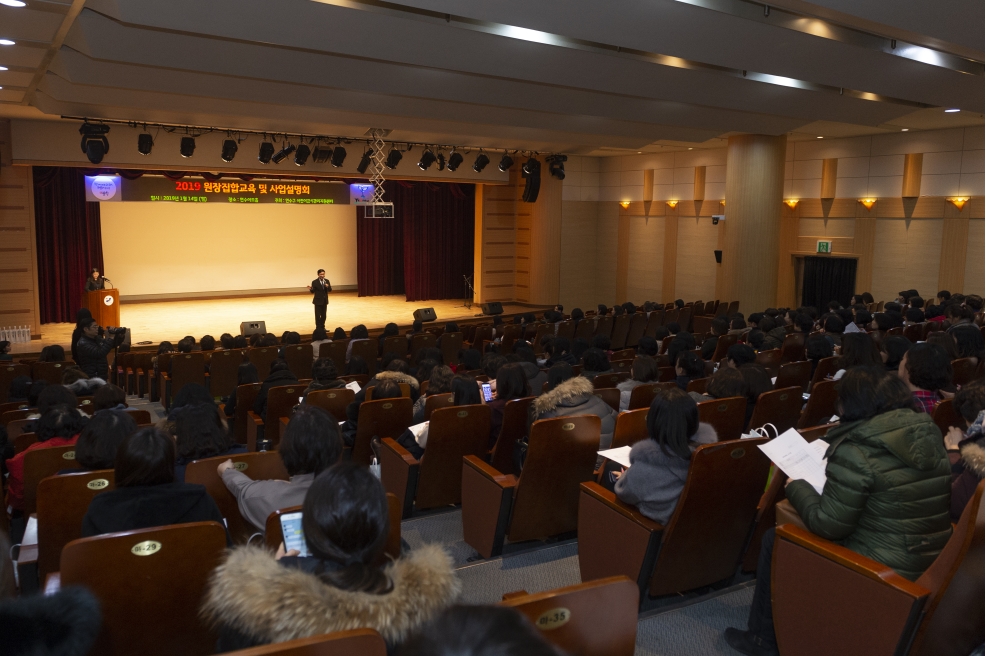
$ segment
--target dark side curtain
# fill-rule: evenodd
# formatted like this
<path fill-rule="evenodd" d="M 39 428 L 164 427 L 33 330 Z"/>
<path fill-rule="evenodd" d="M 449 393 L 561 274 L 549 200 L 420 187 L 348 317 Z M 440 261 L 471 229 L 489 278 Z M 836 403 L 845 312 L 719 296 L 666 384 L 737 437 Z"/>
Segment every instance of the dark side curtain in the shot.
<path fill-rule="evenodd" d="M 76 311 L 80 308 L 86 278 L 91 268 L 96 267 L 103 271 L 99 203 L 86 202 L 83 173 L 80 169 L 67 167 L 33 167 L 40 312 L 41 323 L 76 322 Z"/>
<path fill-rule="evenodd" d="M 473 275 L 474 187 L 470 185 L 389 181 L 385 183 L 386 200 L 395 204 L 395 219 L 364 219 L 361 209 L 357 224 L 358 260 L 358 284 L 360 296 L 404 293 L 408 302 L 454 298 L 463 296 L 463 275 Z"/>
<path fill-rule="evenodd" d="M 847 307 L 855 290 L 857 260 L 850 258 L 816 257 L 805 257 L 802 291 L 802 305 L 814 307 L 823 312 L 829 302 L 835 300 Z"/>

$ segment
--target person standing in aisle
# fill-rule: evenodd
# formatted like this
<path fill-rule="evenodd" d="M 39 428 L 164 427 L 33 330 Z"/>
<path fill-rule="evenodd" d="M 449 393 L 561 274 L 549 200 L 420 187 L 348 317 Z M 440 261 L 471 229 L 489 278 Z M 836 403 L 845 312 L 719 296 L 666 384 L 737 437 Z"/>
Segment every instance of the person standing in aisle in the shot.
<path fill-rule="evenodd" d="M 332 291 L 330 282 L 325 277 L 325 270 L 320 268 L 317 272 L 317 278 L 308 286 L 308 290 L 313 294 L 313 298 L 312 302 L 314 306 L 316 328 L 320 328 L 324 330 L 326 318 L 328 301 L 328 293 Z"/>

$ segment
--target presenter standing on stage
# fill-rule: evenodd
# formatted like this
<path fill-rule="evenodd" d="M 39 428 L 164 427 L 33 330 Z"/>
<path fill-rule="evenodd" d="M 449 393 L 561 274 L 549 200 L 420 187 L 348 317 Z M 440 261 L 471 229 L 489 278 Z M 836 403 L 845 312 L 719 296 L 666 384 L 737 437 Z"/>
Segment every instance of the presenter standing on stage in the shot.
<path fill-rule="evenodd" d="M 85 285 L 85 291 L 87 292 L 101 290 L 105 289 L 105 283 L 107 279 L 100 275 L 100 272 L 98 268 L 93 268 L 90 275 L 87 279 Z"/>
<path fill-rule="evenodd" d="M 332 291 L 330 282 L 325 277 L 325 270 L 320 268 L 317 272 L 318 277 L 308 286 L 308 290 L 313 294 L 313 301 L 315 316 L 316 328 L 325 328 L 326 317 L 328 301 L 328 293 Z"/>

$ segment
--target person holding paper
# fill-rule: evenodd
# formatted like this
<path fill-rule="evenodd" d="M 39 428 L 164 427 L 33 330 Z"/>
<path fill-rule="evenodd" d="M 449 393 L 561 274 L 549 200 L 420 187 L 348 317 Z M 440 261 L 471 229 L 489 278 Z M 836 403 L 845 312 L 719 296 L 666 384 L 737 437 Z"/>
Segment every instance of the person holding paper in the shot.
<path fill-rule="evenodd" d="M 934 561 L 951 536 L 949 505 L 951 487 L 950 466 L 939 431 L 928 414 L 917 411 L 907 386 L 896 376 L 877 367 L 857 367 L 849 370 L 840 382 L 837 407 L 842 422 L 822 438 L 828 443 L 825 485 L 821 493 L 805 480 L 794 480 L 787 484 L 786 495 L 810 532 L 894 569 L 900 575 L 914 582 Z M 777 654 L 771 606 L 770 575 L 774 533 L 772 528 L 764 535 L 757 573 L 757 584 L 746 631 L 730 627 L 725 633 L 726 642 L 740 653 L 751 655 Z"/>
<path fill-rule="evenodd" d="M 340 389 L 346 387 L 346 382 L 338 378 L 338 373 L 335 364 L 331 358 L 318 358 L 314 363 L 312 367 L 312 380 L 304 391 L 302 396 L 306 399 L 310 392 L 331 389 Z"/>

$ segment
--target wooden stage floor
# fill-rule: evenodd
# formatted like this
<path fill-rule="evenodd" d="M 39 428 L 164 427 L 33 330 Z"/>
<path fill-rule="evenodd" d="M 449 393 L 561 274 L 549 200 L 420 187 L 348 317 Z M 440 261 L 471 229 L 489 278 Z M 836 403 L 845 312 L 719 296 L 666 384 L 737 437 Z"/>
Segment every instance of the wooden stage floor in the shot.
<path fill-rule="evenodd" d="M 310 335 L 314 328 L 314 314 L 310 293 L 295 295 L 203 300 L 121 303 L 121 325 L 131 329 L 132 343 L 147 341 L 158 343 L 167 339 L 175 343 L 186 335 L 193 335 L 197 340 L 206 333 L 218 338 L 224 332 L 238 335 L 240 322 L 264 320 L 268 331 L 278 335 L 287 330 L 297 331 L 303 335 Z M 342 326 L 348 333 L 352 327 L 361 323 L 371 330 L 380 328 L 392 321 L 402 326 L 412 324 L 414 309 L 434 306 L 439 323 L 473 318 L 481 312 L 477 303 L 470 309 L 463 307 L 461 299 L 407 302 L 403 296 L 358 297 L 354 291 L 331 293 L 327 314 L 326 327 L 330 333 L 337 326 Z M 57 323 L 41 325 L 41 340 L 33 340 L 28 344 L 12 344 L 13 353 L 33 353 L 50 344 L 59 344 L 68 349 L 75 324 Z M 540 310 L 524 306 L 504 304 L 504 312 L 511 313 Z"/>

